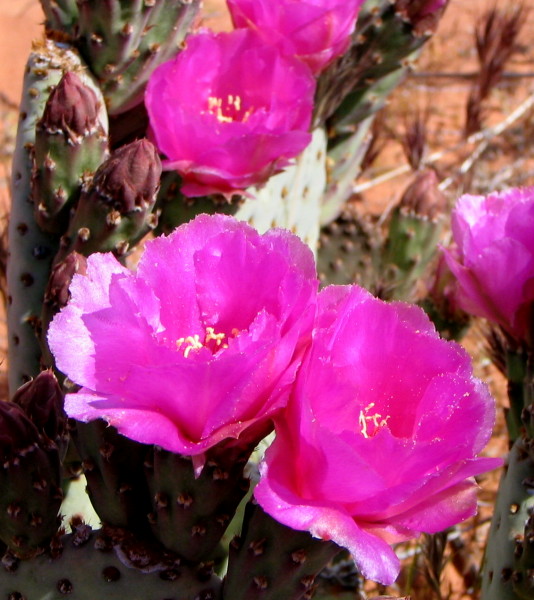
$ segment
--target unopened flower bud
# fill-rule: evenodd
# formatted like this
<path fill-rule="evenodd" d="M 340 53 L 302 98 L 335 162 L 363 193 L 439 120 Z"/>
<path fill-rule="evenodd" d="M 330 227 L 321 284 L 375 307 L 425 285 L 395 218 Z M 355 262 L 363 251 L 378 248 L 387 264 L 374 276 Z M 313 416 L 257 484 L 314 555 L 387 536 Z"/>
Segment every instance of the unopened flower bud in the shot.
<path fill-rule="evenodd" d="M 63 395 L 56 378 L 51 369 L 42 372 L 36 377 L 19 388 L 12 399 L 12 403 L 21 407 L 40 432 L 45 434 L 49 439 L 55 441 L 64 435 L 66 428 L 66 416 L 63 409 Z"/>
<path fill-rule="evenodd" d="M 86 135 L 96 129 L 99 123 L 99 111 L 100 107 L 95 92 L 82 83 L 79 77 L 74 72 L 67 72 L 56 87 L 51 93 L 45 107 L 43 115 L 36 127 L 46 130 L 50 133 L 57 133 L 62 132 L 67 137 L 75 139 Z"/>
<path fill-rule="evenodd" d="M 434 32 L 449 0 L 396 0 L 395 5 L 396 12 L 411 23 L 416 33 L 420 35 L 428 35 Z"/>
<path fill-rule="evenodd" d="M 105 161 L 95 174 L 93 181 L 93 187 L 100 196 L 109 200 L 113 207 L 122 214 L 128 213 L 145 208 L 152 203 L 155 195 L 159 188 L 161 172 L 161 163 L 157 152 L 153 144 L 146 139 L 141 139 L 124 146 L 116 150 L 107 161 Z"/>
<path fill-rule="evenodd" d="M 435 171 L 431 169 L 427 169 L 417 174 L 415 180 L 408 186 L 403 195 L 400 202 L 400 207 L 408 212 L 434 220 L 444 213 L 447 206 L 447 200 L 444 194 L 440 190 L 438 186 L 438 180 Z"/>
<path fill-rule="evenodd" d="M 37 442 L 39 437 L 38 430 L 20 406 L 11 402 L 0 401 L 0 461 L 4 462 L 15 454 L 28 448 Z"/>
<path fill-rule="evenodd" d="M 82 255 L 76 252 L 71 252 L 64 260 L 54 265 L 45 294 L 45 303 L 53 308 L 54 312 L 64 307 L 70 299 L 69 287 L 74 275 L 78 273 L 85 275 L 87 262 L 86 258 Z"/>

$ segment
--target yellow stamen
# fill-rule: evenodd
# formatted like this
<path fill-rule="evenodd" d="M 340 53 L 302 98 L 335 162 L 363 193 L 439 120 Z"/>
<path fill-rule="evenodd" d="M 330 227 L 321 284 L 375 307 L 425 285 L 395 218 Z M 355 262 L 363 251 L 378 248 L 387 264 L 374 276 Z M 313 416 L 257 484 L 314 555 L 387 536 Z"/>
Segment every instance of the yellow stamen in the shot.
<path fill-rule="evenodd" d="M 184 353 L 185 358 L 187 358 L 189 354 L 192 350 L 197 350 L 203 347 L 203 345 L 200 341 L 199 335 L 195 334 L 194 336 L 188 336 L 184 338 L 180 338 L 175 342 L 180 350 L 183 344 L 187 344 L 185 348 Z"/>
<path fill-rule="evenodd" d="M 226 99 L 225 106 L 223 106 L 223 99 L 219 97 L 213 96 L 208 97 L 208 112 L 216 117 L 219 122 L 224 123 L 229 123 L 238 120 L 245 123 L 254 110 L 252 108 L 248 110 L 241 117 L 239 114 L 241 110 L 241 105 L 242 101 L 241 97 L 237 95 L 236 96 L 229 94 Z M 232 116 L 227 113 L 238 113 Z"/>
<path fill-rule="evenodd" d="M 386 426 L 390 417 L 389 415 L 384 418 L 383 419 L 381 414 L 377 413 L 370 415 L 367 414 L 369 410 L 375 407 L 375 403 L 371 402 L 364 410 L 360 410 L 359 419 L 358 419 L 361 432 L 364 438 L 368 439 L 374 436 L 381 427 Z M 368 421 L 373 425 L 373 432 L 368 433 Z"/>
<path fill-rule="evenodd" d="M 206 335 L 204 344 L 206 344 L 213 339 L 218 347 L 227 348 L 228 344 L 223 343 L 226 337 L 225 333 L 220 333 L 216 334 L 213 327 L 206 327 Z"/>

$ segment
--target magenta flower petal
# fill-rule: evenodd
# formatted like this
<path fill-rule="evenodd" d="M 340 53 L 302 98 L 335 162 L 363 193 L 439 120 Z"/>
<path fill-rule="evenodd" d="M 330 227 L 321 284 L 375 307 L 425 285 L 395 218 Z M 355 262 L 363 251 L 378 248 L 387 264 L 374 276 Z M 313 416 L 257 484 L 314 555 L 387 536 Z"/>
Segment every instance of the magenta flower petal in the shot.
<path fill-rule="evenodd" d="M 284 54 L 296 57 L 306 63 L 316 75 L 323 70 L 331 61 L 345 52 L 349 46 L 350 36 L 354 29 L 359 9 L 365 0 L 228 0 L 228 5 L 235 27 L 248 27 L 253 29 L 267 41 L 278 46 Z"/>
<path fill-rule="evenodd" d="M 534 299 L 534 237 L 532 233 L 534 226 L 534 187 L 492 194 L 487 197 L 466 195 L 460 198 L 453 212 L 452 223 L 455 247 L 444 251 L 446 260 L 458 283 L 458 303 L 465 310 L 475 315 L 484 317 L 501 326 L 517 339 L 522 340 L 527 335 L 530 319 L 530 305 Z"/>
<path fill-rule="evenodd" d="M 476 485 L 471 477 L 501 464 L 500 459 L 476 458 L 489 439 L 495 415 L 494 403 L 486 387 L 473 376 L 468 354 L 458 345 L 441 339 L 421 309 L 401 303 L 384 303 L 357 286 L 328 287 L 319 294 L 318 314 L 312 344 L 302 364 L 287 408 L 275 419 L 276 438 L 266 455 L 255 496 L 266 512 L 286 525 L 334 541 L 350 550 L 364 575 L 391 584 L 399 570 L 388 544 L 429 532 L 439 531 L 471 516 L 476 509 Z"/>
<path fill-rule="evenodd" d="M 214 34 L 207 31 L 188 37 L 187 46 L 174 60 L 163 64 L 154 71 L 147 86 L 145 101 L 150 121 L 151 134 L 158 148 L 167 157 L 163 168 L 178 170 L 183 180 L 182 193 L 193 196 L 215 193 L 231 195 L 253 185 L 264 183 L 270 176 L 287 166 L 309 143 L 315 81 L 306 66 L 294 58 L 281 55 L 277 48 L 263 41 L 260 36 L 249 30 L 240 30 L 227 33 Z"/>
<path fill-rule="evenodd" d="M 83 389 L 66 397 L 68 415 L 86 421 L 101 417 L 131 438 L 144 443 L 155 443 L 182 454 L 199 455 L 219 442 L 267 432 L 271 416 L 285 405 L 304 350 L 310 338 L 315 312 L 317 281 L 312 253 L 297 237 L 284 230 L 274 230 L 262 236 L 249 226 L 230 217 L 201 215 L 169 236 L 148 242 L 135 274 L 123 268 L 109 255 L 92 255 L 88 261 L 88 276 L 76 276 L 71 286 L 72 300 L 55 318 L 50 326 L 49 343 L 59 368 Z"/>
<path fill-rule="evenodd" d="M 280 522 L 294 529 L 308 531 L 318 538 L 325 540 L 332 540 L 350 551 L 363 575 L 368 578 L 387 583 L 393 583 L 400 569 L 400 562 L 388 544 L 380 537 L 367 533 L 351 516 L 338 508 L 304 501 L 285 486 L 278 486 L 277 478 L 270 475 L 270 465 L 275 465 L 285 460 L 277 443 L 267 450 L 267 460 L 261 464 L 261 479 L 254 492 L 255 498 L 263 508 Z"/>

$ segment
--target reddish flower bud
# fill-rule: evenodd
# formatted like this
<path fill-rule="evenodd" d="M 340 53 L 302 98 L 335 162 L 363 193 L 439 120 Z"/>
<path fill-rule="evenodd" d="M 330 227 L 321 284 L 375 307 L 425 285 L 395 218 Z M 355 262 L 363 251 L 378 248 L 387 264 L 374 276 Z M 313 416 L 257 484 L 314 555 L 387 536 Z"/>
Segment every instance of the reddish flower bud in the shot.
<path fill-rule="evenodd" d="M 119 148 L 102 165 L 97 171 L 93 180 L 93 187 L 98 195 L 103 199 L 107 199 L 121 214 L 129 213 L 152 204 L 159 187 L 161 172 L 161 163 L 157 152 L 152 143 L 145 139 L 141 139 Z"/>
<path fill-rule="evenodd" d="M 430 168 L 417 174 L 414 181 L 407 187 L 400 201 L 400 207 L 410 213 L 426 217 L 433 220 L 444 214 L 447 204 L 447 200 L 445 196 L 438 188 L 438 180 L 435 171 Z"/>
<path fill-rule="evenodd" d="M 21 407 L 40 432 L 45 434 L 49 439 L 55 441 L 64 435 L 66 428 L 66 416 L 63 409 L 63 395 L 56 378 L 52 371 L 48 370 L 42 372 L 36 377 L 19 388 L 13 397 L 12 403 Z"/>
<path fill-rule="evenodd" d="M 76 252 L 71 252 L 65 259 L 54 265 L 47 287 L 45 294 L 45 303 L 50 306 L 56 311 L 66 306 L 70 297 L 69 287 L 73 277 L 77 273 L 84 275 L 86 272 L 87 259 L 82 255 Z"/>
<path fill-rule="evenodd" d="M 11 402 L 0 401 L 0 461 L 4 462 L 19 452 L 27 449 L 38 442 L 39 436 L 37 428 L 19 405 Z"/>
<path fill-rule="evenodd" d="M 62 132 L 67 136 L 74 138 L 86 135 L 99 126 L 99 111 L 100 107 L 95 93 L 80 81 L 79 77 L 74 72 L 66 72 L 59 83 L 51 93 L 45 107 L 43 115 L 37 126 L 52 133 Z"/>
<path fill-rule="evenodd" d="M 447 5 L 449 0 L 396 0 L 395 7 L 396 11 L 410 22 L 417 33 L 423 35 L 433 33 Z"/>

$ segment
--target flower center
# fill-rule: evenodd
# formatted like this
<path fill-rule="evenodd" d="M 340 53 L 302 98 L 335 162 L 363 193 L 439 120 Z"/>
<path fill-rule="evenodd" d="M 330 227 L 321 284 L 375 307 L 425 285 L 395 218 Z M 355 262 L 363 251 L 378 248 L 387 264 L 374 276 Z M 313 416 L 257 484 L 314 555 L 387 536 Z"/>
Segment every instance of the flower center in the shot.
<path fill-rule="evenodd" d="M 250 109 L 243 113 L 242 110 L 242 98 L 238 95 L 228 95 L 224 101 L 223 98 L 215 96 L 210 96 L 208 99 L 208 112 L 216 117 L 219 122 L 224 123 L 228 123 L 236 121 L 246 122 L 254 110 Z"/>
<path fill-rule="evenodd" d="M 185 358 L 187 358 L 191 352 L 203 348 L 207 348 L 214 354 L 223 349 L 228 348 L 228 343 L 229 337 L 224 333 L 216 333 L 214 327 L 206 327 L 205 332 L 204 340 L 200 341 L 200 336 L 196 334 L 192 336 L 182 337 L 175 341 L 178 349 L 183 352 Z M 230 337 L 234 337 L 239 334 L 239 330 L 234 328 Z"/>
<path fill-rule="evenodd" d="M 360 430 L 364 438 L 368 439 L 375 436 L 378 433 L 379 429 L 387 425 L 388 420 L 390 419 L 390 414 L 384 418 L 378 413 L 368 414 L 370 410 L 375 407 L 375 403 L 371 402 L 364 410 L 360 410 L 359 419 Z"/>

